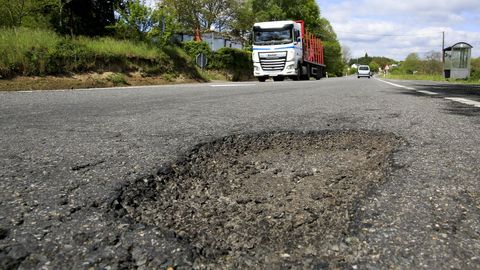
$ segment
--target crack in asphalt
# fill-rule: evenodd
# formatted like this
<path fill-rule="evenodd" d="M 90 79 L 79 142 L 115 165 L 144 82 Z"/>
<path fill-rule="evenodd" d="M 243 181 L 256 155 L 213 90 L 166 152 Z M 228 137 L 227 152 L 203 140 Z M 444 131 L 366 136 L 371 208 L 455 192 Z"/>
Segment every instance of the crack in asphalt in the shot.
<path fill-rule="evenodd" d="M 91 162 L 83 164 L 72 166 L 71 169 L 73 171 L 78 171 L 99 165 L 107 161 L 105 160 L 99 160 L 97 161 Z"/>

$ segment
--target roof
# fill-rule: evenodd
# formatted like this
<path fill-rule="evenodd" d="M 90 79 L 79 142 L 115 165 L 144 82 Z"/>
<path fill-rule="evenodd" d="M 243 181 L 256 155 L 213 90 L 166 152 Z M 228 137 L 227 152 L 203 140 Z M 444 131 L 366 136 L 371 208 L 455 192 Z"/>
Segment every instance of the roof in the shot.
<path fill-rule="evenodd" d="M 265 29 L 274 28 L 280 28 L 286 25 L 295 23 L 295 21 L 273 21 L 269 22 L 262 22 L 256 23 L 255 22 L 254 27 L 267 28 Z"/>
<path fill-rule="evenodd" d="M 465 42 L 459 42 L 451 46 L 444 49 L 444 51 L 451 51 L 453 47 L 454 48 L 470 48 L 470 49 L 474 47 L 469 44 Z"/>

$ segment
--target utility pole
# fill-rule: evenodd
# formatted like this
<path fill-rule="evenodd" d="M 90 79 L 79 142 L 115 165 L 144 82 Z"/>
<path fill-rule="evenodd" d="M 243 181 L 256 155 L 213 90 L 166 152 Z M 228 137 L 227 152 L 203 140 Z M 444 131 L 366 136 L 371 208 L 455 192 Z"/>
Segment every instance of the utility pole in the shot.
<path fill-rule="evenodd" d="M 443 73 L 445 79 L 445 52 L 445 50 L 444 52 L 445 46 L 445 31 L 442 31 L 442 57 Z"/>
<path fill-rule="evenodd" d="M 445 61 L 445 57 L 444 53 L 445 45 L 445 31 L 442 31 L 442 62 L 444 65 Z"/>

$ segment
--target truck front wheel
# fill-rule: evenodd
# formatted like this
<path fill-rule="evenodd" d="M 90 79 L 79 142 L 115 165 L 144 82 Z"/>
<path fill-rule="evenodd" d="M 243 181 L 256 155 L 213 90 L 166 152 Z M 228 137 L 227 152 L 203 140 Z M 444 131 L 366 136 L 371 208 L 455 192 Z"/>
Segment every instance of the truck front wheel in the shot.
<path fill-rule="evenodd" d="M 322 68 L 318 67 L 317 66 L 315 77 L 316 80 L 320 80 L 322 78 L 323 70 Z"/>
<path fill-rule="evenodd" d="M 310 65 L 307 64 L 306 66 L 302 66 L 300 68 L 301 71 L 300 80 L 308 80 L 310 79 L 311 69 Z M 306 68 L 306 71 L 303 70 L 304 67 Z"/>
<path fill-rule="evenodd" d="M 265 77 L 258 77 L 258 81 L 261 82 L 265 82 L 267 78 Z"/>
<path fill-rule="evenodd" d="M 298 65 L 297 74 L 294 80 L 307 80 L 309 79 L 308 75 L 305 75 L 303 71 L 303 66 L 299 63 Z"/>

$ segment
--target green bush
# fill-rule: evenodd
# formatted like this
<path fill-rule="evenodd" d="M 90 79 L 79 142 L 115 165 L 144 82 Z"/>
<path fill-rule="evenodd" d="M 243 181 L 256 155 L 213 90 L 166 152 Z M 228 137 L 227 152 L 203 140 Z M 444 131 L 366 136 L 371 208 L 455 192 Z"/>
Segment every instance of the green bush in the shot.
<path fill-rule="evenodd" d="M 470 81 L 474 81 L 476 82 L 480 81 L 480 57 L 476 57 L 478 58 L 472 58 L 471 63 L 471 74 L 469 79 Z"/>
<path fill-rule="evenodd" d="M 87 48 L 87 47 L 75 42 L 70 39 L 64 39 L 56 45 L 54 50 L 49 57 L 48 74 L 63 74 L 71 72 L 83 72 L 95 69 L 95 53 Z"/>
<path fill-rule="evenodd" d="M 174 74 L 180 72 L 188 76 L 188 78 L 197 80 L 202 81 L 208 81 L 208 79 L 203 76 L 197 67 L 193 59 L 186 52 L 186 51 L 178 47 L 166 46 L 162 48 L 164 51 L 175 64 L 175 70 L 170 73 Z"/>
<path fill-rule="evenodd" d="M 215 52 L 212 63 L 208 66 L 212 69 L 223 70 L 231 74 L 233 81 L 237 81 L 247 79 L 252 77 L 253 71 L 253 66 L 251 56 L 251 52 L 238 49 L 230 48 L 222 48 Z"/>
<path fill-rule="evenodd" d="M 208 43 L 204 42 L 188 41 L 182 43 L 183 48 L 188 55 L 195 61 L 197 55 L 201 53 L 203 53 L 209 60 L 210 61 L 212 59 L 213 53 L 211 49 L 208 44 Z"/>
<path fill-rule="evenodd" d="M 111 82 L 116 86 L 121 85 L 126 85 L 128 84 L 123 74 L 117 73 L 113 73 L 108 76 L 107 75 L 107 80 Z"/>
<path fill-rule="evenodd" d="M 476 82 L 480 81 L 480 70 L 472 70 L 469 78 L 469 81 L 476 81 Z"/>

